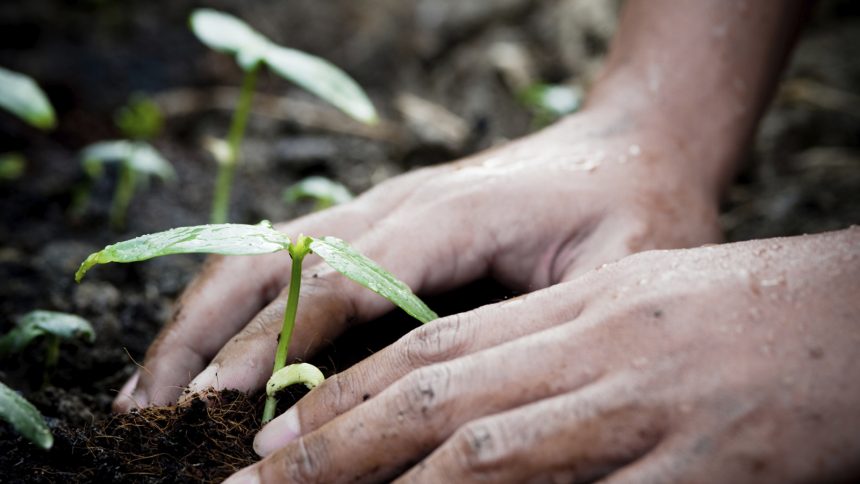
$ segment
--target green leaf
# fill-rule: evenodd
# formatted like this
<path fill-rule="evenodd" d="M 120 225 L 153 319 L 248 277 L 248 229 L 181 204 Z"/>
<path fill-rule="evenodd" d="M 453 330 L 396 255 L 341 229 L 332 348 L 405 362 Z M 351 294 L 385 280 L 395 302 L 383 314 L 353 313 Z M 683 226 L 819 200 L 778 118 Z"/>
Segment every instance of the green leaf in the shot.
<path fill-rule="evenodd" d="M 324 377 L 321 371 L 315 366 L 308 363 L 300 363 L 286 366 L 272 374 L 266 385 L 266 390 L 267 396 L 272 397 L 285 388 L 295 384 L 301 383 L 305 385 L 308 389 L 312 389 L 324 381 Z"/>
<path fill-rule="evenodd" d="M 347 277 L 387 299 L 424 324 L 439 317 L 423 301 L 413 294 L 408 286 L 376 263 L 359 252 L 342 240 L 334 237 L 325 237 L 321 239 L 314 238 L 311 244 L 312 251 L 321 257 L 333 268 Z"/>
<path fill-rule="evenodd" d="M 293 203 L 302 198 L 314 198 L 322 208 L 326 208 L 335 205 L 347 202 L 353 199 L 351 192 L 343 185 L 327 178 L 318 176 L 312 176 L 304 179 L 285 189 L 283 195 L 284 201 L 288 203 Z"/>
<path fill-rule="evenodd" d="M 102 250 L 92 254 L 82 263 L 75 276 L 76 281 L 80 281 L 86 272 L 95 265 L 113 262 L 126 263 L 140 261 L 166 255 L 184 253 L 210 253 L 228 255 L 252 255 L 272 253 L 288 249 L 291 241 L 285 234 L 274 229 L 268 221 L 264 221 L 257 225 L 229 224 L 215 224 L 175 228 L 167 231 L 145 235 L 130 240 L 107 246 Z"/>
<path fill-rule="evenodd" d="M 30 403 L 6 385 L 0 382 L 0 418 L 8 422 L 23 436 L 46 451 L 53 446 L 53 436 L 39 411 Z"/>
<path fill-rule="evenodd" d="M 239 19 L 231 15 L 209 9 L 198 9 L 192 13 L 190 22 L 193 31 L 204 44 L 218 51 L 234 54 L 240 66 L 247 71 L 253 69 L 261 62 L 265 62 L 274 72 L 323 99 L 359 121 L 371 124 L 377 122 L 378 118 L 376 111 L 366 94 L 357 83 L 342 70 L 326 60 L 301 51 L 280 46 L 274 43 Z"/>
<path fill-rule="evenodd" d="M 193 33 L 206 45 L 215 50 L 236 55 L 238 63 L 245 71 L 250 70 L 263 60 L 265 53 L 269 48 L 270 44 L 268 39 L 241 20 L 231 15 L 210 9 L 197 9 L 191 14 L 190 21 Z"/>
<path fill-rule="evenodd" d="M 100 176 L 103 164 L 112 163 L 123 163 L 130 167 L 132 171 L 136 173 L 156 176 L 166 181 L 175 180 L 176 174 L 172 165 L 152 146 L 146 142 L 121 140 L 94 143 L 85 148 L 81 154 L 85 171 L 93 178 Z"/>
<path fill-rule="evenodd" d="M 51 335 L 66 340 L 81 339 L 91 343 L 95 338 L 95 333 L 89 322 L 78 316 L 66 313 L 41 310 L 36 310 L 28 313 L 19 319 L 16 327 L 0 339 L 0 355 L 18 352 L 30 344 L 34 339 L 44 335 Z"/>
<path fill-rule="evenodd" d="M 354 118 L 365 123 L 374 124 L 379 120 L 375 108 L 365 93 L 357 83 L 342 70 L 324 59 L 293 49 L 272 45 L 265 55 L 265 61 L 273 71 L 335 106 Z"/>
<path fill-rule="evenodd" d="M 141 140 L 153 139 L 162 129 L 164 121 L 163 116 L 159 107 L 154 101 L 141 94 L 133 94 L 129 100 L 128 104 L 119 109 L 115 115 L 115 121 L 117 126 L 125 137 Z"/>
<path fill-rule="evenodd" d="M 0 67 L 0 107 L 4 108 L 33 126 L 45 130 L 54 129 L 56 122 L 54 110 L 45 94 L 31 78 L 25 75 Z"/>

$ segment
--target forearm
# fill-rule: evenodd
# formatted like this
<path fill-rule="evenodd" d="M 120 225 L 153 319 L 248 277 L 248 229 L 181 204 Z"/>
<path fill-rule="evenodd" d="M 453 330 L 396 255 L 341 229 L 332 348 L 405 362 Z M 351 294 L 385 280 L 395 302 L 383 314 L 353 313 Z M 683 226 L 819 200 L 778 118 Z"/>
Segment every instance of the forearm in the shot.
<path fill-rule="evenodd" d="M 710 0 L 688 1 L 666 0 L 629 0 L 622 14 L 618 33 L 614 41 L 604 69 L 589 97 L 589 106 L 611 106 L 620 110 L 621 115 L 639 128 L 658 130 L 675 138 L 689 163 L 696 164 L 694 172 L 701 175 L 707 186 L 717 194 L 732 177 L 742 150 L 747 144 L 766 105 L 810 2 L 805 0 Z"/>

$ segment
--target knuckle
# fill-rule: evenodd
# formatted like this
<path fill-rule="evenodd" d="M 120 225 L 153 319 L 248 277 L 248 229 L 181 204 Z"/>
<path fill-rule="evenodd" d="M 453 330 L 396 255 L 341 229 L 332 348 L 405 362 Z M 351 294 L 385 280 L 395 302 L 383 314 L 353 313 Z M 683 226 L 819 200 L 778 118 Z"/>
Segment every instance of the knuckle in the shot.
<path fill-rule="evenodd" d="M 468 474 L 484 474 L 499 470 L 505 463 L 511 461 L 512 453 L 511 440 L 505 438 L 501 424 L 495 418 L 487 418 L 474 421 L 459 429 L 451 438 L 451 449 L 457 458 L 463 471 Z"/>
<path fill-rule="evenodd" d="M 278 464 L 268 468 L 268 475 L 264 475 L 263 482 L 298 482 L 305 483 L 326 482 L 324 472 L 326 468 L 320 446 L 301 437 L 289 451 L 281 451 L 278 456 L 279 460 Z"/>
<path fill-rule="evenodd" d="M 398 397 L 398 406 L 396 415 L 398 419 L 412 417 L 429 418 L 444 414 L 444 407 L 450 393 L 452 373 L 448 365 L 442 364 L 423 367 L 410 373 L 402 382 L 402 384 L 393 388 L 394 392 Z"/>
<path fill-rule="evenodd" d="M 468 317 L 463 314 L 457 314 L 424 325 L 412 332 L 403 340 L 402 351 L 408 367 L 417 368 L 430 364 L 442 362 L 455 358 L 464 354 L 469 344 L 469 338 L 464 333 L 463 328 L 470 326 L 463 320 Z"/>

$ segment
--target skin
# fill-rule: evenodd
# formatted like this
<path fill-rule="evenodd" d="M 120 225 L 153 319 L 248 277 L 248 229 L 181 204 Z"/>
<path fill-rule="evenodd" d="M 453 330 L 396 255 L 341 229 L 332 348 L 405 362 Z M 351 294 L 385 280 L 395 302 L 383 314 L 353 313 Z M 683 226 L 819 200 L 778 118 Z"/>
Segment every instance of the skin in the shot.
<path fill-rule="evenodd" d="M 857 372 L 859 231 L 682 250 L 720 241 L 717 217 L 719 196 L 756 124 L 805 10 L 803 1 L 708 1 L 630 0 L 604 71 L 581 112 L 537 133 L 474 157 L 393 178 L 350 203 L 280 226 L 288 234 L 334 235 L 348 240 L 423 295 L 443 291 L 488 275 L 530 295 L 426 324 L 386 350 L 324 383 L 261 431 L 254 446 L 266 459 L 234 476 L 234 482 L 281 481 L 372 481 L 394 478 L 423 482 L 520 481 L 585 481 L 608 475 L 611 482 L 778 482 L 840 477 L 856 471 L 859 396 L 850 377 Z M 283 254 L 257 257 L 213 258 L 181 298 L 175 316 L 148 351 L 143 371 L 131 379 L 115 402 L 116 409 L 174 402 L 190 380 L 189 392 L 228 388 L 258 390 L 269 376 L 285 301 L 290 262 Z M 309 258 L 290 356 L 303 359 L 350 326 L 385 314 L 390 304 Z"/>

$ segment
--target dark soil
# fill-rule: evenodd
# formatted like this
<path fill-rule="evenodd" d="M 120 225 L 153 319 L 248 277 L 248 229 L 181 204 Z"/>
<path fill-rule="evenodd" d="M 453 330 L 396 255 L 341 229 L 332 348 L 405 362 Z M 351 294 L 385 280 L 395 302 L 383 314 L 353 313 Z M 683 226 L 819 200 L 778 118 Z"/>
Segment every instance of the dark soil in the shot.
<path fill-rule="evenodd" d="M 215 167 L 200 145 L 206 136 L 223 136 L 227 129 L 231 96 L 222 88 L 239 84 L 241 75 L 227 56 L 208 52 L 188 33 L 186 17 L 197 1 L 62 2 L 35 0 L 0 4 L 0 65 L 31 74 L 44 86 L 58 110 L 60 128 L 51 134 L 38 133 L 0 112 L 0 153 L 19 150 L 29 162 L 22 178 L 0 181 L 0 333 L 12 328 L 15 317 L 36 308 L 72 312 L 91 320 L 99 337 L 93 346 L 64 345 L 60 361 L 45 387 L 39 349 L 0 361 L 0 379 L 34 402 L 48 419 L 57 443 L 47 454 L 18 438 L 5 423 L 0 424 L 0 482 L 215 482 L 256 459 L 249 444 L 258 425 L 259 397 L 226 392 L 210 405 L 152 409 L 124 416 L 110 415 L 110 402 L 168 316 L 172 302 L 199 267 L 202 257 L 176 256 L 140 264 L 104 266 L 77 286 L 71 276 L 86 255 L 114 241 L 175 226 L 205 223 Z M 593 76 L 614 28 L 616 2 L 512 0 L 406 0 L 253 2 L 218 0 L 207 5 L 238 13 L 277 41 L 327 57 L 355 76 L 367 89 L 386 121 L 375 130 L 357 125 L 276 77 L 263 75 L 235 188 L 232 221 L 286 220 L 310 209 L 307 205 L 288 207 L 279 200 L 282 188 L 310 174 L 330 176 L 359 193 L 382 180 L 415 167 L 450 160 L 524 134 L 534 127 L 531 112 L 520 104 L 508 84 L 512 74 L 492 59 L 501 46 L 530 60 L 524 74 L 534 80 L 571 83 L 585 87 Z M 860 66 L 852 48 L 860 43 L 860 18 L 855 1 L 822 1 L 797 50 L 782 87 L 750 150 L 748 167 L 728 192 L 722 220 L 729 240 L 818 232 L 860 223 Z M 107 228 L 107 215 L 114 173 L 93 186 L 92 199 L 83 215 L 69 212 L 77 188 L 86 182 L 76 152 L 88 143 L 118 137 L 111 115 L 135 91 L 151 94 L 167 113 L 166 131 L 154 143 L 177 166 L 178 185 L 154 184 L 132 202 L 127 230 L 117 234 Z M 406 317 L 394 314 L 345 335 L 314 361 L 328 372 L 340 371 L 415 327 Z M 440 313 L 456 312 L 505 297 L 508 292 L 488 281 L 430 301 Z M 405 112 L 396 99 L 406 93 L 434 102 L 459 120 L 461 131 L 439 134 L 437 120 Z"/>

